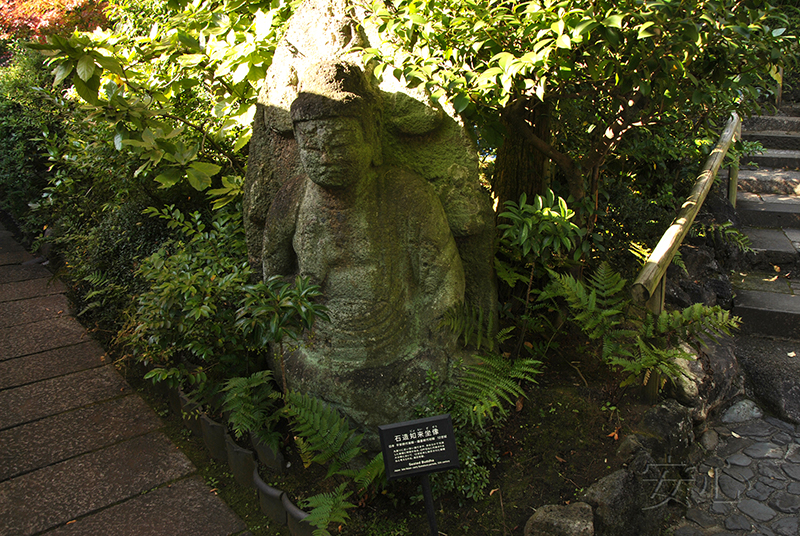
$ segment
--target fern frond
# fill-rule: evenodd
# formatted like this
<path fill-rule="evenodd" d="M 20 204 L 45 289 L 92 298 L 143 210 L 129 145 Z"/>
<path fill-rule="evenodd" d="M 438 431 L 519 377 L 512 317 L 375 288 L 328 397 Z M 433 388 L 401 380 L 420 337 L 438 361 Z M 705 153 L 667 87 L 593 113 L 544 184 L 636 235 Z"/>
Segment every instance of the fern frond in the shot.
<path fill-rule="evenodd" d="M 349 518 L 347 510 L 355 507 L 355 505 L 345 500 L 353 493 L 345 491 L 347 483 L 341 483 L 332 493 L 321 493 L 313 496 L 304 501 L 306 508 L 310 508 L 309 514 L 304 521 L 317 528 L 313 531 L 313 536 L 330 536 L 330 532 L 326 528 L 332 523 L 345 523 Z"/>
<path fill-rule="evenodd" d="M 485 311 L 480 307 L 473 307 L 463 301 L 446 310 L 439 327 L 447 327 L 458 338 L 463 340 L 464 347 L 472 345 L 479 351 L 483 345 L 490 350 L 494 350 L 493 333 L 495 329 L 494 315 L 490 314 L 484 319 Z"/>
<path fill-rule="evenodd" d="M 364 490 L 372 484 L 376 482 L 382 482 L 385 471 L 384 459 L 382 453 L 379 453 L 364 467 L 352 478 L 359 486 L 361 490 Z"/>
<path fill-rule="evenodd" d="M 513 405 L 519 397 L 525 395 L 519 383 L 523 381 L 535 382 L 535 376 L 541 372 L 541 362 L 533 359 L 519 359 L 512 361 L 497 355 L 482 356 L 482 363 L 467 367 L 466 372 L 459 380 L 458 387 L 450 394 L 457 412 L 464 416 L 471 425 L 483 426 L 486 419 L 493 420 L 496 412 L 504 416 L 507 412 L 505 405 Z"/>
<path fill-rule="evenodd" d="M 327 477 L 336 474 L 356 457 L 365 451 L 360 445 L 363 436 L 350 429 L 347 423 L 337 410 L 329 406 L 319 399 L 306 394 L 290 391 L 285 395 L 286 403 L 286 412 L 296 433 L 306 441 L 309 451 L 315 453 L 311 461 L 322 464 L 330 462 Z"/>

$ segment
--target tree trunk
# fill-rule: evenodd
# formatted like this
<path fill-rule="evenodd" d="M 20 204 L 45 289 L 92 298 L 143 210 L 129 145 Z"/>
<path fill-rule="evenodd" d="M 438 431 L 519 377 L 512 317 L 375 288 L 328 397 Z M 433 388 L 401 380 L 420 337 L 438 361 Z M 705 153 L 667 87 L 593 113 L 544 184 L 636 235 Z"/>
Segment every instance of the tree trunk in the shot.
<path fill-rule="evenodd" d="M 507 133 L 503 144 L 498 150 L 492 182 L 492 188 L 499 201 L 498 212 L 502 212 L 505 201 L 511 200 L 517 203 L 522 193 L 526 193 L 529 200 L 549 187 L 550 163 L 549 159 L 545 154 L 534 148 L 533 144 L 504 119 Z M 537 137 L 549 144 L 551 140 L 549 104 L 538 101 L 533 107 L 526 107 L 522 113 L 525 122 Z"/>

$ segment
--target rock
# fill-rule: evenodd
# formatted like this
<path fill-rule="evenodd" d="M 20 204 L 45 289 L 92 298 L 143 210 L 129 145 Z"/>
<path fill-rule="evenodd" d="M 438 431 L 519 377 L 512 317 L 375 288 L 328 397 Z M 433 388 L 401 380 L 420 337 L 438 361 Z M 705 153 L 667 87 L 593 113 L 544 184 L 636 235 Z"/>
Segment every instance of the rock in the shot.
<path fill-rule="evenodd" d="M 724 423 L 733 423 L 744 422 L 762 417 L 763 413 L 753 400 L 741 400 L 726 410 L 721 417 L 721 421 Z"/>
<path fill-rule="evenodd" d="M 581 502 L 575 502 L 565 506 L 547 505 L 537 509 L 536 513 L 529 519 L 524 528 L 524 536 L 594 536 L 593 514 L 591 506 Z"/>
<path fill-rule="evenodd" d="M 734 342 L 732 338 L 721 338 L 719 343 L 703 347 L 699 355 L 687 346 L 682 348 L 697 357 L 693 360 L 677 359 L 676 363 L 683 372 L 673 383 L 669 384 L 666 392 L 682 404 L 690 407 L 694 423 L 699 423 L 705 420 L 710 412 L 723 405 L 729 400 L 741 392 L 741 376 L 739 366 L 734 353 Z"/>
<path fill-rule="evenodd" d="M 652 408 L 645 413 L 636 432 L 640 442 L 647 448 L 654 458 L 660 459 L 666 456 L 673 456 L 677 459 L 685 454 L 694 439 L 693 427 L 689 409 L 681 405 L 674 400 L 669 399 L 661 404 Z"/>
<path fill-rule="evenodd" d="M 580 500 L 591 505 L 594 510 L 594 523 L 595 533 L 599 536 L 657 536 L 660 532 L 660 524 L 663 508 L 643 509 L 648 506 L 649 494 L 642 481 L 631 470 L 621 469 L 603 478 L 588 488 Z"/>
<path fill-rule="evenodd" d="M 795 343 L 758 337 L 738 336 L 736 343 L 736 355 L 755 396 L 764 403 L 780 418 L 796 423 L 800 423 L 800 360 L 789 356 L 797 349 Z"/>
<path fill-rule="evenodd" d="M 765 522 L 774 518 L 777 514 L 773 509 L 766 505 L 765 505 L 758 501 L 750 499 L 744 499 L 738 503 L 739 510 L 757 521 Z"/>

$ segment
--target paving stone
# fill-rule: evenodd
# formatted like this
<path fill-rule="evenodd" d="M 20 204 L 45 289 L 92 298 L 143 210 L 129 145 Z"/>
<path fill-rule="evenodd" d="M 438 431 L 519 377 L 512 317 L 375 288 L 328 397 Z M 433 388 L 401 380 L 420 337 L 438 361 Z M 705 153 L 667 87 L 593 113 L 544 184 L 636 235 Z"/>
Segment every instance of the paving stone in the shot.
<path fill-rule="evenodd" d="M 773 462 L 762 462 L 758 464 L 758 470 L 759 474 L 768 478 L 775 480 L 787 480 L 785 473 L 781 470 L 781 466 L 777 463 Z"/>
<path fill-rule="evenodd" d="M 768 503 L 771 507 L 781 512 L 789 514 L 794 514 L 800 512 L 800 496 L 790 494 L 782 491 L 773 495 L 770 499 Z"/>
<path fill-rule="evenodd" d="M 739 423 L 762 417 L 763 413 L 753 400 L 741 400 L 726 410 L 721 417 L 721 422 L 726 423 Z"/>
<path fill-rule="evenodd" d="M 16 265 L 0 266 L 0 284 L 29 280 L 33 279 L 52 278 L 53 274 L 46 268 L 37 263 L 32 265 Z"/>
<path fill-rule="evenodd" d="M 726 518 L 724 524 L 725 528 L 729 530 L 750 530 L 753 524 L 744 516 L 738 514 L 734 514 Z"/>
<path fill-rule="evenodd" d="M 772 528 L 779 536 L 797 536 L 799 531 L 799 521 L 797 517 L 792 516 L 783 518 L 773 523 Z"/>
<path fill-rule="evenodd" d="M 770 459 L 782 458 L 785 453 L 785 448 L 770 442 L 758 442 L 760 443 L 755 443 L 744 450 L 744 453 L 752 458 L 763 459 L 769 458 Z"/>
<path fill-rule="evenodd" d="M 59 317 L 24 325 L 0 329 L 0 361 L 13 358 L 80 343 L 88 339 L 86 331 L 74 318 L 66 317 Z"/>
<path fill-rule="evenodd" d="M 728 475 L 723 474 L 719 477 L 717 482 L 720 490 L 724 495 L 730 499 L 735 500 L 743 496 L 745 491 L 747 490 L 747 486 L 743 483 L 735 479 Z"/>
<path fill-rule="evenodd" d="M 95 514 L 90 515 L 48 533 L 48 536 L 103 536 L 111 534 L 115 536 L 144 536 L 164 534 L 164 524 L 168 523 L 170 534 L 190 536 L 226 536 L 243 530 L 247 527 L 230 509 L 226 504 L 215 495 L 209 492 L 208 487 L 197 477 L 191 477 L 131 499 Z"/>
<path fill-rule="evenodd" d="M 0 302 L 12 301 L 40 296 L 63 293 L 67 290 L 60 281 L 52 280 L 52 277 L 44 277 L 46 278 L 33 279 L 8 283 L 0 284 Z"/>
<path fill-rule="evenodd" d="M 60 294 L 50 295 L 51 296 L 36 297 L 23 300 L 11 301 L 0 303 L 0 328 L 15 326 L 32 323 L 64 315 L 69 316 L 70 310 L 70 306 L 66 297 Z"/>
<path fill-rule="evenodd" d="M 735 432 L 744 437 L 760 439 L 768 438 L 778 430 L 763 420 L 758 420 L 753 422 L 748 423 L 738 426 L 734 430 Z"/>
<path fill-rule="evenodd" d="M 734 466 L 747 467 L 752 463 L 752 459 L 749 457 L 741 453 L 736 453 L 726 458 L 726 462 Z"/>
<path fill-rule="evenodd" d="M 787 492 L 796 495 L 800 495 L 800 483 L 796 482 L 793 482 L 789 484 L 787 488 Z"/>
<path fill-rule="evenodd" d="M 779 445 L 787 445 L 793 441 L 793 436 L 786 432 L 778 432 L 771 437 L 771 441 Z"/>
<path fill-rule="evenodd" d="M 18 386 L 100 366 L 106 363 L 105 352 L 99 344 L 91 339 L 82 343 L 4 361 L 0 361 L 0 390 Z"/>
<path fill-rule="evenodd" d="M 686 511 L 685 518 L 704 528 L 709 528 L 717 525 L 717 520 L 703 510 L 698 508 L 690 508 Z"/>
<path fill-rule="evenodd" d="M 37 469 L 153 431 L 161 427 L 161 422 L 139 396 L 131 395 L 39 420 L 0 432 L 0 451 L 3 455 L 0 459 L 0 481 Z"/>
<path fill-rule="evenodd" d="M 703 448 L 707 451 L 713 451 L 718 446 L 719 442 L 719 434 L 714 430 L 708 430 L 700 436 L 699 442 Z"/>
<path fill-rule="evenodd" d="M 777 536 L 775 532 L 774 532 L 768 527 L 762 524 L 759 524 L 754 527 L 756 532 L 752 533 L 752 536 Z"/>
<path fill-rule="evenodd" d="M 746 493 L 745 495 L 750 498 L 760 501 L 766 501 L 769 497 L 776 490 L 760 482 L 756 482 Z"/>
<path fill-rule="evenodd" d="M 725 458 L 738 453 L 748 447 L 754 444 L 754 440 L 742 437 L 733 437 L 733 436 L 726 439 L 725 444 L 718 447 L 716 453 L 719 456 Z"/>
<path fill-rule="evenodd" d="M 709 511 L 713 514 L 722 515 L 726 516 L 730 514 L 733 508 L 730 501 L 724 501 L 716 500 L 712 502 Z"/>
<path fill-rule="evenodd" d="M 0 534 L 25 536 L 52 528 L 84 515 L 137 495 L 169 481 L 177 479 L 194 471 L 193 464 L 162 434 L 150 434 L 132 439 L 119 444 L 53 465 L 0 483 Z"/>
<path fill-rule="evenodd" d="M 787 463 L 783 464 L 782 468 L 785 473 L 795 480 L 800 481 L 800 464 L 792 463 Z"/>
<path fill-rule="evenodd" d="M 0 430 L 53 415 L 86 405 L 128 394 L 132 390 L 112 366 L 105 366 L 47 380 L 11 389 L 0 391 L 0 424 Z"/>
<path fill-rule="evenodd" d="M 20 265 L 25 262 L 32 260 L 34 257 L 29 253 L 23 249 L 24 250 L 18 251 L 7 252 L 0 250 L 0 266 L 7 265 Z"/>
<path fill-rule="evenodd" d="M 782 490 L 786 488 L 788 481 L 784 480 L 778 480 L 767 477 L 761 476 L 757 479 L 763 483 L 767 486 L 772 488 L 776 490 Z"/>
<path fill-rule="evenodd" d="M 700 529 L 695 526 L 688 525 L 684 525 L 674 530 L 673 535 L 676 536 L 703 536 L 704 532 Z"/>
<path fill-rule="evenodd" d="M 800 444 L 794 443 L 787 447 L 787 453 L 785 459 L 793 463 L 800 464 Z"/>
<path fill-rule="evenodd" d="M 755 520 L 764 522 L 772 520 L 777 514 L 772 508 L 758 501 L 751 499 L 744 499 L 738 503 L 738 509 L 743 513 Z"/>
<path fill-rule="evenodd" d="M 750 481 L 754 479 L 755 475 L 754 471 L 749 467 L 732 466 L 724 469 L 723 470 L 724 473 L 734 478 L 740 482 L 745 483 Z"/>

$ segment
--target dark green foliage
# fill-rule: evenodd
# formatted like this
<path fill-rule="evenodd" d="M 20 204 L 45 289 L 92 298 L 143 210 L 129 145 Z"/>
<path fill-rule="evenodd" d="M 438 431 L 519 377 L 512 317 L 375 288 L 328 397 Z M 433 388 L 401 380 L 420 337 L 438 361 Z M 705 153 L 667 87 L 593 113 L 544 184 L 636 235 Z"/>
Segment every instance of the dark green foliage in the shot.
<path fill-rule="evenodd" d="M 361 446 L 362 435 L 354 432 L 337 410 L 329 406 L 319 399 L 305 394 L 291 391 L 286 394 L 287 405 L 286 411 L 297 434 L 305 440 L 307 451 L 313 455 L 309 458 L 314 462 L 322 464 L 330 463 L 327 476 L 342 472 L 343 467 L 349 474 L 349 466 L 355 458 L 362 454 L 364 450 Z"/>
<path fill-rule="evenodd" d="M 745 253 L 752 251 L 749 237 L 734 227 L 732 222 L 728 222 L 718 223 L 714 222 L 707 224 L 700 222 L 695 222 L 690 231 L 691 236 L 710 238 L 714 245 L 718 246 L 724 244 L 732 244 L 742 252 Z"/>
<path fill-rule="evenodd" d="M 571 319 L 590 339 L 602 342 L 600 358 L 611 367 L 618 368 L 628 375 L 623 385 L 640 379 L 645 384 L 652 371 L 658 371 L 671 379 L 682 373 L 675 359 L 688 359 L 693 357 L 680 347 L 680 343 L 699 344 L 723 334 L 729 335 L 739 325 L 739 320 L 718 306 L 708 307 L 701 304 L 695 304 L 681 311 L 663 311 L 658 315 L 635 308 L 624 292 L 625 280 L 604 262 L 593 275 L 584 283 L 568 275 L 554 274 L 553 283 L 539 298 L 544 299 L 559 297 L 565 299 L 571 312 Z"/>
<path fill-rule="evenodd" d="M 281 416 L 276 410 L 276 403 L 281 395 L 272 388 L 272 372 L 268 370 L 255 372 L 248 377 L 235 377 L 226 381 L 221 391 L 225 393 L 222 410 L 228 413 L 228 424 L 238 439 L 249 433 L 253 433 L 263 442 L 275 450 L 279 450 L 280 435 L 274 431 L 274 426 Z"/>
<path fill-rule="evenodd" d="M 460 303 L 446 310 L 443 318 L 440 324 L 440 328 L 445 327 L 451 331 L 458 339 L 462 340 L 465 347 L 472 346 L 478 351 L 483 346 L 490 350 L 494 350 L 494 340 L 492 335 L 495 330 L 495 321 L 493 315 L 485 315 L 483 309 L 479 307 L 473 307 L 464 302 Z"/>
<path fill-rule="evenodd" d="M 305 506 L 312 509 L 305 521 L 313 526 L 317 527 L 313 532 L 313 536 L 330 536 L 331 534 L 326 528 L 332 523 L 337 523 L 344 524 L 349 518 L 347 510 L 356 506 L 346 500 L 352 493 L 345 490 L 348 483 L 344 482 L 337 487 L 332 493 L 321 493 L 308 498 L 305 502 Z"/>

